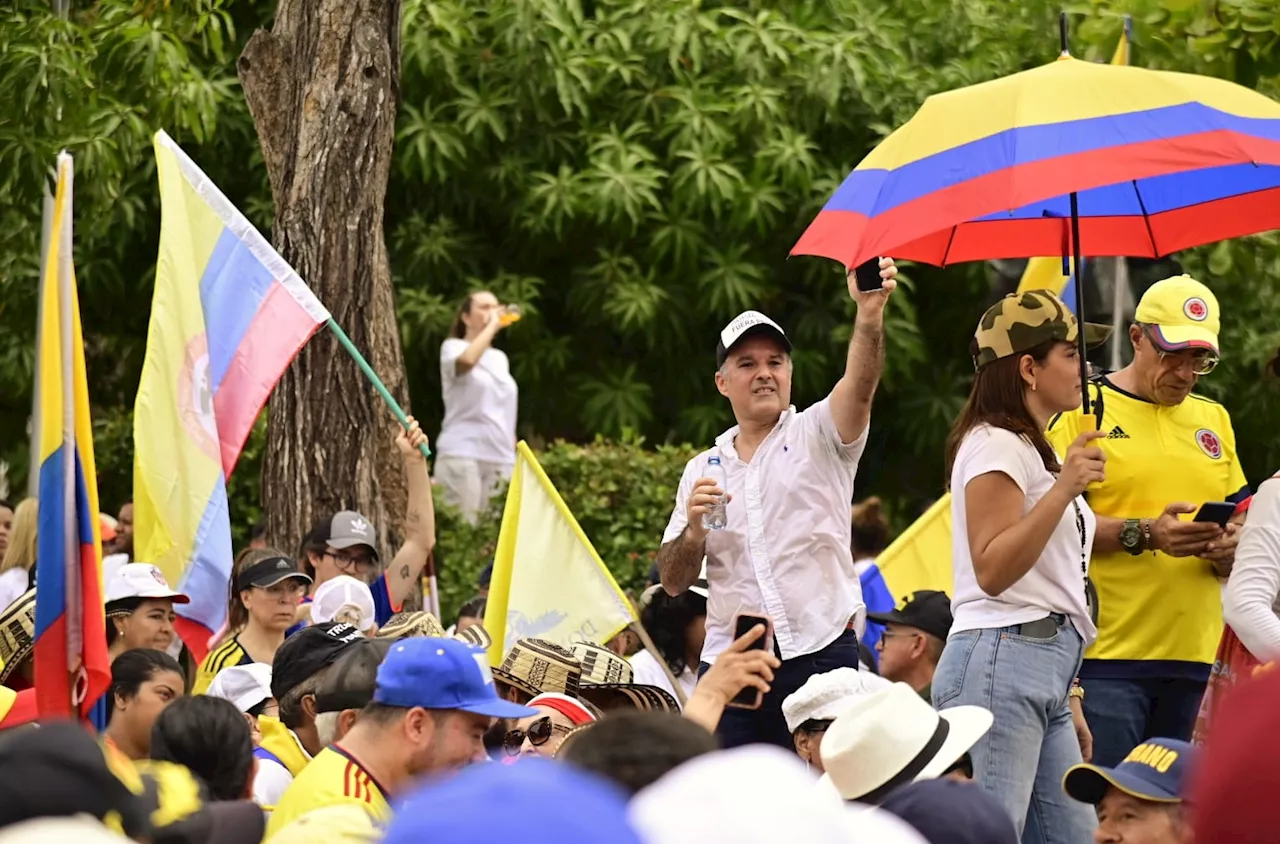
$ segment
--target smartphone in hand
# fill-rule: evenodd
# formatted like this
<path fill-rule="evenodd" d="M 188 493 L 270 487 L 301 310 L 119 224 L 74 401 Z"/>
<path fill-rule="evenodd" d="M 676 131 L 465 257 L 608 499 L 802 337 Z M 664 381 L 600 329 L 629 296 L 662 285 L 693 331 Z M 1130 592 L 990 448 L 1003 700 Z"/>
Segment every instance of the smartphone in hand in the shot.
<path fill-rule="evenodd" d="M 745 635 L 758 625 L 765 625 L 765 633 L 747 648 L 747 650 L 772 650 L 774 633 L 772 619 L 764 615 L 743 612 L 735 616 L 733 637 L 735 641 Z M 743 689 L 732 699 L 726 705 L 731 707 L 754 710 L 762 706 L 763 692 L 756 688 L 748 687 Z"/>
<path fill-rule="evenodd" d="M 869 260 L 858 266 L 854 271 L 858 290 L 865 292 L 871 292 L 883 289 L 883 280 L 880 275 L 880 268 L 879 263 L 881 259 L 877 257 Z"/>
<path fill-rule="evenodd" d="M 1234 514 L 1237 505 L 1229 502 L 1220 502 L 1210 501 L 1203 504 L 1194 518 L 1194 522 L 1212 522 L 1224 528 Z"/>

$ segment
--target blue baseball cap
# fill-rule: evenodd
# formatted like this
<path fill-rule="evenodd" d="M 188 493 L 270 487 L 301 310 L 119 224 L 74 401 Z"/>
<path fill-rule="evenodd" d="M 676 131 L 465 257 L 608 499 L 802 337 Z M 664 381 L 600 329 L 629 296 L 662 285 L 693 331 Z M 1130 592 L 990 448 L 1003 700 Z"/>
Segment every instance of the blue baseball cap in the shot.
<path fill-rule="evenodd" d="M 1064 777 L 1063 788 L 1067 795 L 1080 802 L 1096 805 L 1100 803 L 1109 787 L 1114 787 L 1131 796 L 1142 800 L 1165 803 L 1180 803 L 1198 752 L 1196 748 L 1187 742 L 1168 738 L 1152 738 L 1134 748 L 1121 763 L 1112 768 L 1108 768 L 1086 764 L 1078 764 L 1069 769 Z"/>
<path fill-rule="evenodd" d="M 453 639 L 415 637 L 398 641 L 382 661 L 377 673 L 373 701 L 387 706 L 439 710 L 453 709 L 497 718 L 522 718 L 538 714 L 536 710 L 505 701 L 498 697 L 485 652 Z"/>
<path fill-rule="evenodd" d="M 412 793 L 398 805 L 382 844 L 419 844 L 424 841 L 465 841 L 475 844 L 507 844 L 515 840 L 527 844 L 560 844 L 564 842 L 590 842 L 594 844 L 641 844 L 641 838 L 628 822 L 626 797 L 613 784 L 570 765 L 531 757 L 512 765 L 482 764 L 469 766 L 455 776 L 432 782 Z"/>

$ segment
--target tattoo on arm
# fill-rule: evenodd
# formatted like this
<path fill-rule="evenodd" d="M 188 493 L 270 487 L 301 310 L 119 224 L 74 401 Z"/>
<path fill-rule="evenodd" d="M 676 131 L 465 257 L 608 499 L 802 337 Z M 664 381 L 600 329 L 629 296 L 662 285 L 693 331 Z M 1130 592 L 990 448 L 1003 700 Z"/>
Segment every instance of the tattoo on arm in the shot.
<path fill-rule="evenodd" d="M 662 546 L 657 555 L 657 560 L 663 585 L 675 587 L 682 591 L 688 589 L 696 580 L 701 567 L 701 561 L 705 551 L 705 542 L 695 542 L 689 538 L 687 529 L 678 538 Z"/>
<path fill-rule="evenodd" d="M 399 573 L 402 580 L 409 580 L 411 576 L 411 569 L 409 565 L 405 563 L 401 568 Z"/>
<path fill-rule="evenodd" d="M 417 509 L 411 509 L 407 512 L 405 520 L 407 525 L 418 525 L 421 521 L 421 516 Z"/>

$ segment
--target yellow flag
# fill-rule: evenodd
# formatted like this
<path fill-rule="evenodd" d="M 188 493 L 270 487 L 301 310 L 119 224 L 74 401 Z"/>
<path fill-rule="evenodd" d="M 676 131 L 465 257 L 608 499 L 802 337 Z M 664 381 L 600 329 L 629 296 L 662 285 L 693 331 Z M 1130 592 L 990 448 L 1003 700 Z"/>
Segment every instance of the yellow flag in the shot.
<path fill-rule="evenodd" d="M 897 599 L 920 590 L 938 590 L 954 596 L 952 565 L 950 494 L 946 494 L 937 501 L 884 551 L 876 557 L 876 565 L 891 594 Z"/>
<path fill-rule="evenodd" d="M 507 495 L 494 562 L 484 624 L 493 639 L 489 654 L 491 663 L 496 666 L 516 639 L 534 637 L 566 646 L 583 641 L 603 643 L 637 619 L 633 608 L 525 442 L 517 443 L 517 458 Z"/>

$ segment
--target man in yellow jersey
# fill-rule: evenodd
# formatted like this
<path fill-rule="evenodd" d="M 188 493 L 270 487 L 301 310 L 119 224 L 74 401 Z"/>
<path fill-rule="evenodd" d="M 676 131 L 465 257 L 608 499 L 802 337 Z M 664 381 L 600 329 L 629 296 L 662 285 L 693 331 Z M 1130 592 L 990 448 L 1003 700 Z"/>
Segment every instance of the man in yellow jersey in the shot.
<path fill-rule="evenodd" d="M 390 818 L 389 800 L 418 776 L 458 769 L 485 758 L 483 738 L 494 718 L 524 718 L 538 711 L 498 698 L 485 652 L 453 639 L 413 638 L 396 642 L 378 669 L 373 701 L 364 708 L 356 722 L 341 740 L 319 752 L 293 781 L 271 815 L 266 840 L 301 815 L 324 806 L 350 804 L 359 805 L 380 823 Z"/>
<path fill-rule="evenodd" d="M 1235 527 L 1191 520 L 1204 502 L 1240 500 L 1248 495 L 1229 414 L 1222 405 L 1191 393 L 1200 376 L 1209 374 L 1218 362 L 1219 305 L 1211 290 L 1184 274 L 1155 283 L 1141 298 L 1129 334 L 1135 353 L 1131 365 L 1096 380 L 1090 389 L 1092 419 L 1066 413 L 1051 422 L 1047 436 L 1061 454 L 1085 426 L 1105 431 L 1106 480 L 1086 493 L 1099 522 L 1089 572 L 1098 592 L 1098 640 L 1086 654 L 1080 673 L 1085 715 L 1094 736 L 1093 763 L 1113 767 L 1132 748 L 1155 736 L 1189 740 L 1222 629 L 1220 582 L 1234 561 Z"/>

